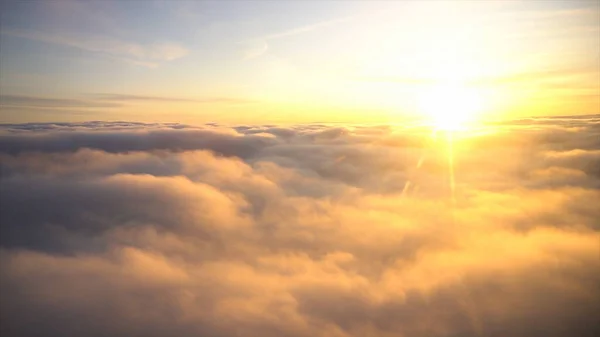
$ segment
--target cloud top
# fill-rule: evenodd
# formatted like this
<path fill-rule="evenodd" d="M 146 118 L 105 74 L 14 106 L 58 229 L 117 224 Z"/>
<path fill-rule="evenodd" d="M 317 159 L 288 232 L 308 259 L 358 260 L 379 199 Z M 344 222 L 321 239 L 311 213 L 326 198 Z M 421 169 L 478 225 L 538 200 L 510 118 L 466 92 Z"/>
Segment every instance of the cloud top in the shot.
<path fill-rule="evenodd" d="M 454 135 L 455 191 L 451 199 L 446 138 L 417 126 L 340 125 L 254 126 L 155 124 L 107 122 L 2 125 L 0 133 L 0 285 L 1 335 L 6 336 L 244 336 L 580 336 L 596 336 L 600 331 L 596 313 L 600 310 L 600 278 L 598 238 L 600 211 L 592 201 L 600 198 L 599 116 L 565 117 L 491 125 L 468 134 Z"/>

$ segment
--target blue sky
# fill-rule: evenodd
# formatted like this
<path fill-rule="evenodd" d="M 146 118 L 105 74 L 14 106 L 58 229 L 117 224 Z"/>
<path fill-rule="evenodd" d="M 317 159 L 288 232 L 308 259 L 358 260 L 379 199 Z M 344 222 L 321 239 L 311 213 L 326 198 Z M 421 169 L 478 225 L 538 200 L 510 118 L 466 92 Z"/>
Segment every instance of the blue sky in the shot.
<path fill-rule="evenodd" d="M 592 1 L 514 1 L 510 2 L 434 1 L 417 2 L 285 1 L 3 1 L 0 40 L 1 121 L 30 121 L 100 119 L 181 120 L 196 122 L 211 120 L 247 122 L 251 119 L 280 121 L 390 119 L 419 114 L 419 106 L 413 98 L 431 92 L 421 83 L 438 82 L 450 77 L 485 91 L 486 112 L 490 115 L 523 115 L 596 113 L 599 87 L 599 4 Z"/>

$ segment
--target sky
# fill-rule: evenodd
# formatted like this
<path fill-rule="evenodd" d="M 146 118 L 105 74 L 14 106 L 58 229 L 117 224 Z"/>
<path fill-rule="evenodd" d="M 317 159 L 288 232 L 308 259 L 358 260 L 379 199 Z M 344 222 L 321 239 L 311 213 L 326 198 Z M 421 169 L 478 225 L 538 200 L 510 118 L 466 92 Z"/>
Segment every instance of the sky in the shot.
<path fill-rule="evenodd" d="M 154 1 L 148 0 L 0 1 L 0 336 L 5 337 L 167 337 L 600 337 L 600 49 L 600 1 L 560 1 Z"/>
<path fill-rule="evenodd" d="M 444 107 L 466 105 L 449 98 L 457 87 L 477 98 L 476 120 L 539 116 L 591 114 L 600 112 L 600 3 L 592 1 L 268 1 L 2 1 L 0 32 L 0 122 L 73 122 L 89 120 L 201 123 L 210 122 L 246 123 L 355 122 L 396 122 L 426 115 L 434 101 L 437 115 L 457 113 Z"/>

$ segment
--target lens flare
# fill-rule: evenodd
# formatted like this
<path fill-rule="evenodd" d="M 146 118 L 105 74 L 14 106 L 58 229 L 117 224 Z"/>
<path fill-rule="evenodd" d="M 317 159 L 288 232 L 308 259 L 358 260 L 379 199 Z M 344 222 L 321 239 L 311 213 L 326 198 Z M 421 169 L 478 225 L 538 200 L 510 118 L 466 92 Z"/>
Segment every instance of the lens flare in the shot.
<path fill-rule="evenodd" d="M 440 85 L 424 91 L 419 94 L 418 103 L 421 112 L 425 114 L 435 128 L 442 130 L 458 130 L 463 128 L 469 123 L 473 121 L 478 113 L 482 111 L 482 96 L 475 90 L 467 87 L 456 85 Z"/>

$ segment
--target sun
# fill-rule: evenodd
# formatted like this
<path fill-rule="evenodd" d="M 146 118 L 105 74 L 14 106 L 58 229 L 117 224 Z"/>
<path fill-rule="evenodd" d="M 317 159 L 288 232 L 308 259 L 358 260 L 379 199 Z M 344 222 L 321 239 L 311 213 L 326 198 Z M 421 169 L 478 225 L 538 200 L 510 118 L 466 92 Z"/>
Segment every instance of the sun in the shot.
<path fill-rule="evenodd" d="M 418 105 L 420 112 L 426 116 L 431 124 L 437 129 L 446 130 L 456 130 L 465 128 L 467 124 L 474 121 L 482 109 L 482 95 L 475 89 L 459 85 L 448 84 L 446 85 L 438 85 L 425 89 L 418 94 Z"/>

